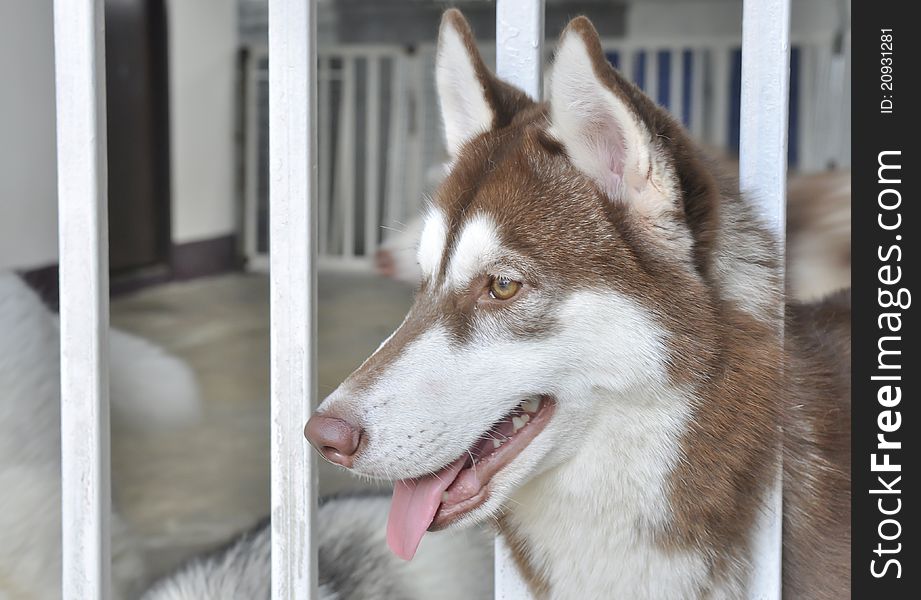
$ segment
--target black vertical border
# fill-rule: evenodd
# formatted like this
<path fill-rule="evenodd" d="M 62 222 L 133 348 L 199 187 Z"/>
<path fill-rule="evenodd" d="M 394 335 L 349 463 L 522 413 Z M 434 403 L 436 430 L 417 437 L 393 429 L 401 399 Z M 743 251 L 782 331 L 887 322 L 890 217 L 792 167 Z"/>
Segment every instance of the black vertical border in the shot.
<path fill-rule="evenodd" d="M 913 113 L 921 109 L 914 79 L 921 64 L 919 23 L 908 12 L 918 13 L 916 2 L 855 0 L 852 5 L 852 345 L 852 597 L 857 598 L 916 598 L 921 594 L 917 528 L 918 496 L 919 413 L 918 408 L 921 365 L 918 360 L 915 297 L 908 309 L 880 307 L 879 290 L 895 292 L 901 288 L 916 292 L 921 260 L 917 253 L 918 217 L 918 142 Z M 888 451 L 891 462 L 901 465 L 901 473 L 872 472 L 870 455 L 877 453 L 877 463 L 887 451 L 877 449 L 881 417 L 886 427 L 901 417 L 899 429 L 885 433 L 887 440 L 902 442 L 902 449 Z M 902 182 L 882 185 L 878 180 L 878 155 L 885 151 L 901 151 L 901 155 L 891 155 L 886 161 L 902 165 L 900 170 L 883 173 Z M 901 403 L 888 409 L 877 400 L 880 387 L 888 383 L 901 386 Z M 901 364 L 901 370 L 878 370 L 880 336 L 898 337 L 883 344 L 889 350 L 901 350 L 901 355 L 888 355 L 887 362 Z M 901 196 L 899 208 L 890 211 L 879 208 L 879 194 L 886 189 L 897 189 Z M 900 313 L 901 330 L 890 333 L 885 320 L 881 329 L 879 321 L 881 313 Z M 892 90 L 885 89 L 884 69 L 886 57 L 892 57 Z M 901 375 L 901 381 L 885 382 L 870 379 L 877 374 Z M 881 489 L 884 482 L 901 493 L 881 494 L 870 492 Z M 884 33 L 892 34 L 892 54 L 882 45 Z M 898 284 L 880 284 L 880 277 L 893 279 L 901 268 Z M 892 113 L 881 113 L 881 101 L 892 100 Z M 901 227 L 887 232 L 879 224 L 895 224 L 901 216 Z M 897 195 L 884 193 L 884 203 L 895 204 Z M 884 510 L 899 511 L 890 517 L 880 513 L 880 499 Z M 886 571 L 882 577 L 872 576 L 873 560 L 878 573 Z M 899 562 L 901 577 L 895 564 L 885 565 L 890 558 Z M 881 416 L 885 410 L 897 411 L 899 415 Z M 892 537 L 898 532 L 898 537 L 887 542 L 880 534 Z M 879 546 L 899 552 L 878 552 Z M 891 481 L 900 474 L 902 478 L 894 486 Z M 889 517 L 899 522 L 882 524 Z"/>

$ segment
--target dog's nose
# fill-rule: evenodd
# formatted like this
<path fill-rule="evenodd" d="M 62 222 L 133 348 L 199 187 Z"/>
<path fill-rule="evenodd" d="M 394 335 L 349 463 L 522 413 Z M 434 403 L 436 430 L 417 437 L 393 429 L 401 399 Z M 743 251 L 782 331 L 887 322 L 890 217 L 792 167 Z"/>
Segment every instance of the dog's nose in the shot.
<path fill-rule="evenodd" d="M 342 419 L 314 414 L 305 425 L 305 436 L 314 447 L 329 461 L 347 468 L 351 468 L 354 455 L 358 449 L 362 432 L 359 428 Z"/>

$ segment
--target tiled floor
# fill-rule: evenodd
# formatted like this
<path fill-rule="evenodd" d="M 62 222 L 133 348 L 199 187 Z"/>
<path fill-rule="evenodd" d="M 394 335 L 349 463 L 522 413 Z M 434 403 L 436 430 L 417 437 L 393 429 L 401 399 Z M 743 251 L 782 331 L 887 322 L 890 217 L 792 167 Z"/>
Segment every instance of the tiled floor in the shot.
<path fill-rule="evenodd" d="M 115 432 L 112 455 L 115 502 L 122 514 L 145 538 L 154 571 L 164 571 L 191 554 L 218 543 L 267 514 L 269 489 L 268 390 L 268 278 L 262 275 L 236 274 L 152 288 L 112 302 L 112 325 L 148 338 L 187 361 L 199 377 L 204 405 L 202 421 L 181 431 Z M 319 382 L 321 398 L 332 389 L 373 350 L 400 323 L 411 300 L 411 290 L 404 285 L 370 275 L 321 273 L 319 281 Z M 321 495 L 359 487 L 363 484 L 323 463 L 320 472 Z"/>

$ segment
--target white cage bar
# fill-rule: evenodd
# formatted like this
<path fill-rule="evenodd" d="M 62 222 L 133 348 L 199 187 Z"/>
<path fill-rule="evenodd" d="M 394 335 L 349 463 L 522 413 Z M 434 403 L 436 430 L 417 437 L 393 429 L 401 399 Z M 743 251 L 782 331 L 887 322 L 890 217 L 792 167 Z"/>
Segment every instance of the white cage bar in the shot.
<path fill-rule="evenodd" d="M 784 249 L 786 202 L 787 150 L 790 43 L 790 0 L 745 0 L 743 7 L 739 177 L 741 190 L 754 201 L 762 217 L 775 233 L 778 244 L 780 269 L 784 264 Z M 767 496 L 756 527 L 753 548 L 753 570 L 749 594 L 750 600 L 779 600 L 782 590 L 782 456 L 778 456 L 778 465 L 774 484 Z M 776 316 L 782 334 L 784 325 L 784 307 L 781 299 Z"/>
<path fill-rule="evenodd" d="M 543 52 L 545 7 L 544 0 L 498 0 L 496 6 L 496 72 L 499 77 L 518 87 L 533 98 L 540 100 L 542 95 Z"/>
<path fill-rule="evenodd" d="M 515 85 L 537 100 L 541 100 L 543 87 L 543 56 L 545 0 L 498 0 L 496 7 L 496 72 L 499 77 Z M 498 600 L 522 600 L 530 597 L 526 583 L 522 578 L 506 542 L 501 535 L 497 535 L 494 544 L 494 597 Z"/>
<path fill-rule="evenodd" d="M 271 576 L 273 600 L 316 600 L 318 583 L 316 537 L 316 459 L 302 432 L 315 402 L 316 370 L 317 142 L 316 134 L 317 72 L 315 0 L 270 0 L 269 5 L 269 99 L 270 247 L 271 515 Z"/>
<path fill-rule="evenodd" d="M 54 0 L 54 24 L 59 232 L 62 497 L 62 598 L 70 600 L 110 598 L 110 477 L 108 373 L 108 276 L 106 135 L 103 0 Z"/>

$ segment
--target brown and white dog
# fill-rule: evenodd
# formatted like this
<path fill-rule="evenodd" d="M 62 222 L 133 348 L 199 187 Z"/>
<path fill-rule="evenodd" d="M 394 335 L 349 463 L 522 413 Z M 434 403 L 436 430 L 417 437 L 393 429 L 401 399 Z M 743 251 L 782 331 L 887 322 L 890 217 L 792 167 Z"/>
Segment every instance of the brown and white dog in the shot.
<path fill-rule="evenodd" d="M 537 598 L 743 598 L 750 569 L 752 529 L 783 443 L 785 454 L 785 598 L 841 598 L 849 582 L 848 298 L 842 295 L 818 307 L 789 307 L 784 349 L 778 327 L 783 299 L 775 242 L 746 203 L 673 119 L 608 64 L 591 22 L 575 18 L 561 35 L 547 103 L 537 104 L 490 72 L 477 52 L 469 26 L 453 9 L 443 19 L 438 45 L 437 82 L 451 167 L 424 220 L 417 257 L 424 277 L 404 324 L 324 401 L 306 427 L 307 436 L 326 458 L 366 477 L 397 480 L 388 523 L 388 542 L 395 553 L 409 560 L 426 531 L 496 521 Z"/>

